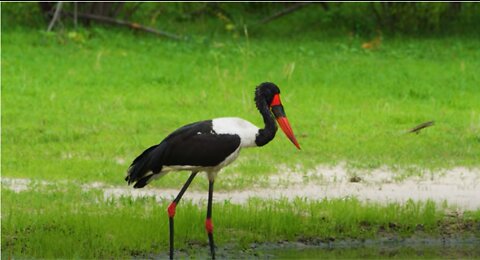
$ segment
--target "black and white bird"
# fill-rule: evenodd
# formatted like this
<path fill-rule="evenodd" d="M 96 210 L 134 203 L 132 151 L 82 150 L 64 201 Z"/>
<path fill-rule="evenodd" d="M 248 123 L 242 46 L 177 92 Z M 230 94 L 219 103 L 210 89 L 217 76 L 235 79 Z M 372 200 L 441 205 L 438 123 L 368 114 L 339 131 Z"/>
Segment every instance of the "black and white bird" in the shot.
<path fill-rule="evenodd" d="M 184 126 L 173 132 L 157 145 L 148 148 L 133 161 L 127 172 L 126 181 L 130 184 L 134 183 L 134 188 L 142 188 L 154 179 L 161 177 L 172 171 L 192 171 L 191 175 L 177 196 L 168 208 L 170 231 L 170 258 L 173 258 L 173 240 L 174 236 L 173 221 L 176 207 L 184 193 L 198 172 L 206 172 L 209 180 L 209 191 L 207 213 L 205 225 L 207 231 L 212 258 L 215 258 L 215 248 L 213 239 L 212 208 L 213 185 L 218 172 L 237 158 L 242 148 L 264 146 L 274 138 L 277 131 L 277 121 L 285 134 L 298 149 L 300 148 L 285 113 L 280 98 L 280 90 L 274 83 L 266 82 L 256 87 L 254 99 L 256 106 L 263 118 L 265 126 L 261 129 L 244 119 L 233 117 L 219 118 L 192 123 Z"/>

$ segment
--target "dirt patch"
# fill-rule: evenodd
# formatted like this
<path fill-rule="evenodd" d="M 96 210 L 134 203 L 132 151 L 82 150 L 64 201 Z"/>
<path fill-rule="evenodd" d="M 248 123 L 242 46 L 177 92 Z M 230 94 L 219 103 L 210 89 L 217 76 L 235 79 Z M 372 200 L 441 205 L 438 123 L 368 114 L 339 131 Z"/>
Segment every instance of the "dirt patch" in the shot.
<path fill-rule="evenodd" d="M 290 199 L 301 197 L 313 200 L 320 200 L 326 198 L 335 198 L 356 197 L 363 201 L 387 203 L 392 202 L 404 202 L 408 200 L 421 201 L 431 200 L 440 204 L 446 201 L 449 205 L 464 210 L 474 210 L 480 208 L 480 169 L 476 168 L 472 169 L 461 167 L 434 172 L 424 171 L 420 174 L 399 177 L 398 173 L 383 167 L 370 171 L 351 170 L 342 165 L 335 166 L 318 166 L 316 169 L 304 172 L 290 170 L 286 170 L 281 174 L 270 176 L 269 181 L 272 187 L 264 188 L 256 188 L 245 190 L 222 191 L 217 190 L 214 194 L 214 200 L 218 202 L 227 201 L 234 203 L 245 203 L 250 198 L 273 199 L 285 198 Z M 112 186 L 97 182 L 81 185 L 85 189 L 98 189 L 103 190 L 105 198 L 125 196 L 130 196 L 135 198 L 148 196 L 154 197 L 158 200 L 172 200 L 178 193 L 178 189 L 160 189 L 149 187 L 142 189 L 136 189 L 126 186 Z M 3 187 L 19 192 L 29 188 L 30 180 L 24 179 L 2 178 Z M 196 202 L 207 200 L 207 191 L 189 190 L 184 194 L 184 199 Z M 356 176 L 358 181 L 352 182 L 352 173 Z M 223 181 L 220 176 L 218 181 Z M 311 179 L 317 181 L 307 181 Z"/>
<path fill-rule="evenodd" d="M 244 203 L 250 198 L 274 199 L 283 198 L 291 199 L 302 197 L 314 200 L 320 200 L 326 198 L 341 198 L 353 196 L 364 201 L 380 202 L 384 203 L 391 202 L 404 202 L 408 200 L 421 201 L 432 200 L 440 204 L 447 201 L 448 205 L 455 206 L 461 209 L 473 210 L 480 208 L 480 170 L 459 167 L 434 173 L 424 173 L 422 177 L 418 175 L 407 177 L 402 177 L 402 180 L 398 180 L 398 175 L 386 168 L 377 169 L 370 172 L 355 173 L 361 175 L 360 182 L 351 182 L 351 173 L 342 165 L 333 167 L 318 166 L 314 171 L 305 172 L 286 171 L 281 175 L 270 176 L 271 188 L 256 188 L 247 190 L 219 191 L 214 192 L 214 201 L 223 201 L 227 200 L 233 203 Z M 105 187 L 104 192 L 106 197 L 130 196 L 134 197 L 153 196 L 159 199 L 170 199 L 175 197 L 179 190 L 174 189 L 155 189 L 151 188 L 136 190 L 126 187 Z M 206 200 L 207 196 L 206 191 L 189 190 L 183 198 L 195 201 Z M 310 178 L 321 180 L 310 183 L 304 181 L 305 174 Z M 278 184 L 290 183 L 286 186 Z"/>

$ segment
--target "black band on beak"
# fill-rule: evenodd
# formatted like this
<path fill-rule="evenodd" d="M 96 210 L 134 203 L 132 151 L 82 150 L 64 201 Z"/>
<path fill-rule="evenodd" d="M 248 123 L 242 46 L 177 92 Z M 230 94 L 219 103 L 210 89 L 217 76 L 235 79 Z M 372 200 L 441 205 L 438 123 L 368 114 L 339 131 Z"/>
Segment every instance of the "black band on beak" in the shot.
<path fill-rule="evenodd" d="M 286 117 L 286 115 L 284 109 L 282 105 L 275 105 L 277 106 L 272 106 L 271 109 L 272 112 L 277 119 L 281 117 Z"/>

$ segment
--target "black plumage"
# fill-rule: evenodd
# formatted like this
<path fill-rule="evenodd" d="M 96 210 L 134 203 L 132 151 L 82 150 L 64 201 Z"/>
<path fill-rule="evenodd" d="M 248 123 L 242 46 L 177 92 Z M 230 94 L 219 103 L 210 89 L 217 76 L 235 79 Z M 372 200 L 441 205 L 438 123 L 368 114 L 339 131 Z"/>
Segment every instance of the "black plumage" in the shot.
<path fill-rule="evenodd" d="M 155 174 L 159 174 L 164 166 L 188 166 L 213 167 L 218 165 L 239 148 L 240 142 L 239 136 L 226 134 L 218 134 L 212 129 L 212 120 L 207 120 L 186 125 L 173 132 L 160 143 L 147 149 L 133 161 L 127 173 L 126 181 L 130 184 L 135 183 L 134 188 L 143 188 Z"/>

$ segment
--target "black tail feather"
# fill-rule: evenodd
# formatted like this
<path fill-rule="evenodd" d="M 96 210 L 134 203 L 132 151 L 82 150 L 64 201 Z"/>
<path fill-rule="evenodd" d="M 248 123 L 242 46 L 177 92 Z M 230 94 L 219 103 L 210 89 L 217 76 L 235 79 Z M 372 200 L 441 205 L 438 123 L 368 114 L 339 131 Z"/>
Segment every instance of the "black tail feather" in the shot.
<path fill-rule="evenodd" d="M 145 186 L 150 178 L 155 174 L 160 173 L 162 166 L 162 158 L 164 153 L 164 149 L 165 145 L 161 144 L 152 146 L 147 149 L 140 154 L 132 163 L 127 171 L 127 175 L 125 179 L 129 185 L 136 182 L 134 186 L 136 188 L 140 188 Z M 147 176 L 144 176 L 151 172 L 154 173 Z"/>
<path fill-rule="evenodd" d="M 136 182 L 134 186 L 134 188 L 142 188 L 147 185 L 149 181 L 155 174 L 153 174 L 143 177 Z"/>

